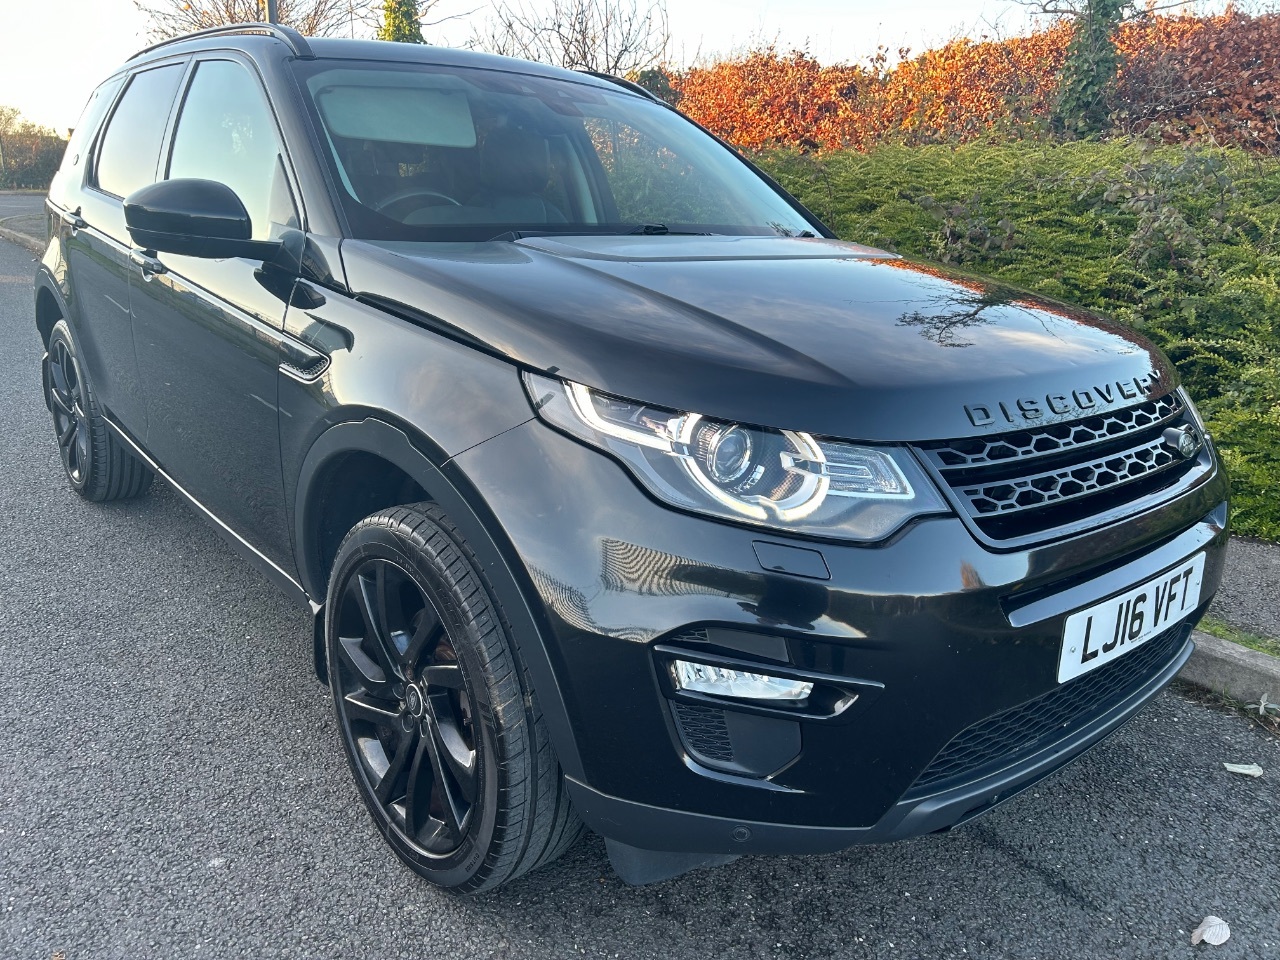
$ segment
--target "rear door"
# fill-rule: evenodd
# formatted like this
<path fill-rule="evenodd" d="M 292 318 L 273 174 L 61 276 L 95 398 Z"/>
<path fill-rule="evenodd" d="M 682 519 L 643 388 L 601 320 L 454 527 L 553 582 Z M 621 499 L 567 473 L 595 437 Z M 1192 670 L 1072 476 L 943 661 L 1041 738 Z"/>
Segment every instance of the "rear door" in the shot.
<path fill-rule="evenodd" d="M 287 571 L 293 566 L 285 520 L 278 434 L 277 379 L 282 356 L 283 322 L 291 283 L 264 276 L 262 263 L 244 259 L 214 260 L 145 251 L 133 273 L 131 300 L 140 374 L 146 389 L 148 417 L 147 447 L 169 475 L 256 550 Z M 255 69 L 247 62 L 219 53 L 196 61 L 175 119 L 164 177 L 216 180 L 235 190 L 251 216 L 254 240 L 275 239 L 283 229 L 299 225 L 275 119 Z"/>
<path fill-rule="evenodd" d="M 110 414 L 132 434 L 140 437 L 147 431 L 146 401 L 140 380 L 131 326 L 129 276 L 129 238 L 124 225 L 123 197 L 155 181 L 164 132 L 185 67 L 185 62 L 172 62 L 132 74 L 95 144 L 82 189 L 66 193 L 63 229 L 67 230 L 65 247 L 73 293 L 73 329 L 97 397 Z M 72 230 L 70 223 L 84 224 Z"/>

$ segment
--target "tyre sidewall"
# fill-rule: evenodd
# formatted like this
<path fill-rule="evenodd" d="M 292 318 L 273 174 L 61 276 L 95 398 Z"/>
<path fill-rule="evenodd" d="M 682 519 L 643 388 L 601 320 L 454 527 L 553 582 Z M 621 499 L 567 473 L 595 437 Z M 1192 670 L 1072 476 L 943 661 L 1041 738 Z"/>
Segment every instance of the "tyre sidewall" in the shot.
<path fill-rule="evenodd" d="M 59 448 L 59 458 L 63 475 L 73 490 L 84 496 L 93 488 L 98 462 L 99 437 L 95 434 L 99 427 L 92 392 L 76 342 L 66 321 L 60 319 L 55 325 L 49 337 L 46 362 L 51 369 L 54 344 L 59 340 L 65 343 L 76 368 L 76 374 L 79 380 L 85 417 L 83 427 L 88 432 L 88 448 L 90 453 L 82 467 L 82 478 L 77 481 L 69 471 Z M 55 439 L 57 435 L 57 420 L 51 396 L 46 396 L 45 400 L 50 409 L 51 420 L 55 428 Z M 46 391 L 52 391 L 52 372 L 45 376 Z"/>
<path fill-rule="evenodd" d="M 331 691 L 345 753 L 360 794 L 381 833 L 399 857 L 421 875 L 443 887 L 466 890 L 485 863 L 498 828 L 499 799 L 505 792 L 498 754 L 503 735 L 493 706 L 494 698 L 476 624 L 441 562 L 396 527 L 373 524 L 356 529 L 342 545 L 331 577 L 327 603 L 325 636 Z M 359 759 L 351 733 L 341 714 L 340 665 L 336 650 L 342 588 L 358 567 L 370 559 L 390 560 L 406 572 L 435 604 L 454 644 L 472 707 L 473 728 L 479 734 L 476 746 L 479 792 L 463 842 L 457 850 L 447 855 L 431 855 L 415 847 L 398 831 L 374 796 Z"/>

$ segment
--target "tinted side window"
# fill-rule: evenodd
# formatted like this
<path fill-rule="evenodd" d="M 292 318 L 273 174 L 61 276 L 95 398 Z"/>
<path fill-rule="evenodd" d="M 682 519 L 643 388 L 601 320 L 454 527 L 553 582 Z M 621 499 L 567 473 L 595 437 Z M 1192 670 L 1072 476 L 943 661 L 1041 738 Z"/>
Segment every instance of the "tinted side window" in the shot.
<path fill-rule="evenodd" d="M 162 138 L 172 102 L 183 71 L 182 65 L 174 64 L 139 73 L 133 77 L 110 121 L 98 152 L 96 164 L 96 182 L 99 188 L 116 196 L 125 197 L 136 190 L 155 181 L 155 172 Z"/>
<path fill-rule="evenodd" d="M 89 143 L 99 127 L 103 117 L 110 106 L 118 89 L 123 81 L 123 77 L 115 77 L 108 80 L 98 87 L 90 97 L 69 139 L 58 174 L 59 177 L 67 176 L 79 166 Z"/>
<path fill-rule="evenodd" d="M 174 138 L 168 179 L 189 178 L 212 180 L 226 184 L 239 196 L 250 216 L 255 240 L 270 238 L 273 211 L 272 199 L 273 186 L 278 194 L 282 187 L 276 129 L 263 93 L 255 77 L 243 66 L 232 61 L 201 61 L 185 97 Z"/>

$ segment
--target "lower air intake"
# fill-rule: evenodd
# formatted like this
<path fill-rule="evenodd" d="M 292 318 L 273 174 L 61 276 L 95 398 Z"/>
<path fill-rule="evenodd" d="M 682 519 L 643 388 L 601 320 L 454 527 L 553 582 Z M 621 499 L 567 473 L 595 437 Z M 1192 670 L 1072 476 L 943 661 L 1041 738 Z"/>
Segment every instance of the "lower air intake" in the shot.
<path fill-rule="evenodd" d="M 735 762 L 735 754 L 730 738 L 723 710 L 676 702 L 672 704 L 685 746 L 693 756 L 701 762 L 715 764 L 726 764 Z"/>
<path fill-rule="evenodd" d="M 1107 665 L 1064 684 L 1042 696 L 988 718 L 962 731 L 945 747 L 918 778 L 909 792 L 917 794 L 942 783 L 975 780 L 1071 735 L 1078 728 L 1110 711 L 1159 674 L 1183 648 L 1188 630 L 1180 625 L 1149 640 L 1137 650 Z"/>

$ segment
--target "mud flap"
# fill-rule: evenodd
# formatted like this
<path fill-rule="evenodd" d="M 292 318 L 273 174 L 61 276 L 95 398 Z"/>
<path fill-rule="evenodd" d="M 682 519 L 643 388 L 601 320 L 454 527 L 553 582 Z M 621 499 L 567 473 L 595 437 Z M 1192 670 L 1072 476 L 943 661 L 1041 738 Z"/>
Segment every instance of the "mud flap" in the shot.
<path fill-rule="evenodd" d="M 323 684 L 327 686 L 329 681 L 327 660 L 325 644 L 325 606 L 311 601 L 310 606 L 313 618 L 313 649 L 314 667 L 317 679 Z"/>
<path fill-rule="evenodd" d="M 645 850 L 605 838 L 605 845 L 614 871 L 623 882 L 631 886 L 642 886 L 672 879 L 694 870 L 725 865 L 738 860 L 740 855 L 692 853 L 677 853 Z"/>

